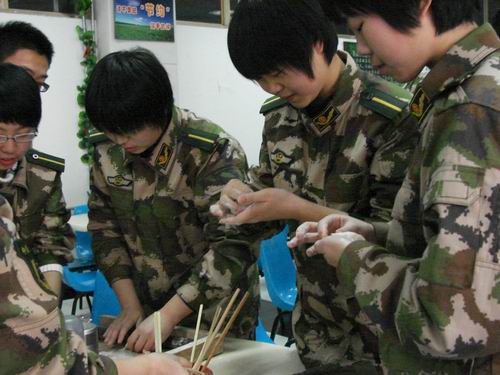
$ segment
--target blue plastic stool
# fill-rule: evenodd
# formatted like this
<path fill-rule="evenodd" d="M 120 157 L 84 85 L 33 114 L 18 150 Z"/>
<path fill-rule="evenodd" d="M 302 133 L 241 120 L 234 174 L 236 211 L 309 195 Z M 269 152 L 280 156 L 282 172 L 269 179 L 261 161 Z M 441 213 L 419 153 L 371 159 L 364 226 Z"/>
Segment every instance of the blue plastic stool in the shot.
<path fill-rule="evenodd" d="M 92 315 L 92 320 L 96 325 L 100 325 L 100 317 L 103 315 L 107 315 L 116 316 L 120 314 L 121 308 L 119 301 L 113 289 L 109 285 L 103 274 L 99 271 L 97 271 L 95 282 L 95 286 L 93 302 Z"/>
<path fill-rule="evenodd" d="M 270 239 L 261 242 L 259 259 L 272 303 L 278 308 L 278 314 L 273 323 L 273 327 L 271 331 L 271 339 L 274 340 L 279 324 L 285 315 L 290 315 L 294 307 L 297 298 L 296 275 L 296 268 L 287 245 L 288 227 Z M 290 336 L 287 345 L 292 343 Z"/>

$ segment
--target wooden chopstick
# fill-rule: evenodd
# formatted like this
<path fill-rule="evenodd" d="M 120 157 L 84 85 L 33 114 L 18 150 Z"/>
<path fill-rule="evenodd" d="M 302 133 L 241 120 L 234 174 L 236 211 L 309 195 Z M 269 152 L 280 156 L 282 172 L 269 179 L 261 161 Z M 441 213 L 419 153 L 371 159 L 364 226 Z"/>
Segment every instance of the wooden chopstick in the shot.
<path fill-rule="evenodd" d="M 198 370 L 205 355 L 209 341 L 209 339 L 211 336 L 214 330 L 218 320 L 221 313 L 221 308 L 217 307 L 216 311 L 207 336 L 204 343 L 199 355 L 195 363 L 192 367 L 193 369 Z"/>
<path fill-rule="evenodd" d="M 198 316 L 197 321 L 194 337 L 193 345 L 190 358 L 190 363 L 193 363 L 194 358 L 196 350 L 197 343 L 199 332 L 201 321 L 202 314 L 203 310 L 203 304 L 201 304 L 199 308 Z"/>
<path fill-rule="evenodd" d="M 232 296 L 221 317 L 220 316 L 221 309 L 219 305 L 217 309 L 210 327 L 207 337 L 195 363 L 192 367 L 191 372 L 196 374 L 203 373 L 200 371 L 207 367 L 210 361 L 213 357 L 217 349 L 222 343 L 225 337 L 228 333 L 248 298 L 250 293 L 246 292 L 225 326 L 221 334 L 219 332 L 227 316 L 231 310 L 241 290 L 237 289 Z M 207 351 L 209 354 L 202 368 L 199 367 L 204 360 Z"/>
<path fill-rule="evenodd" d="M 158 353 L 162 353 L 162 349 L 161 328 L 161 316 L 159 311 L 155 311 L 154 314 L 154 324 L 155 344 L 155 352 Z"/>
<path fill-rule="evenodd" d="M 222 343 L 224 339 L 227 335 L 233 324 L 250 295 L 248 292 L 246 292 L 235 310 L 225 327 L 222 333 L 218 339 L 216 343 L 212 348 L 207 358 L 207 360 L 202 369 L 208 367 L 209 363 L 213 357 L 217 349 Z"/>

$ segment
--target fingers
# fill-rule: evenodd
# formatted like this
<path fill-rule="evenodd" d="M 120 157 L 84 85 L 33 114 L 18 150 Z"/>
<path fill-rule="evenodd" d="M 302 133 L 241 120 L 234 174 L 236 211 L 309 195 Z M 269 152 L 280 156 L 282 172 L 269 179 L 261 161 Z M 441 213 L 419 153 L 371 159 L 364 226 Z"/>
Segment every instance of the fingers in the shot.
<path fill-rule="evenodd" d="M 127 343 L 127 347 L 128 349 L 138 353 L 141 353 L 146 350 L 147 351 L 151 351 L 154 346 L 154 337 L 153 340 L 153 345 L 151 345 L 148 341 L 148 335 L 139 331 L 139 329 L 136 329 L 131 335 L 128 340 Z"/>
<path fill-rule="evenodd" d="M 240 225 L 244 224 L 255 223 L 255 216 L 253 210 L 252 211 L 253 206 L 251 206 L 246 208 L 235 216 L 231 216 L 227 217 L 224 218 L 219 221 L 221 224 L 234 225 Z"/>
<path fill-rule="evenodd" d="M 287 244 L 289 248 L 294 248 L 305 243 L 311 243 L 317 241 L 321 238 L 318 233 L 314 232 L 312 233 L 307 233 L 300 236 L 300 238 L 296 236 L 291 239 Z"/>
<path fill-rule="evenodd" d="M 328 215 L 318 222 L 317 230 L 321 238 L 323 238 L 335 232 L 341 228 L 344 222 L 345 216 L 343 215 L 334 214 L 332 215 Z"/>

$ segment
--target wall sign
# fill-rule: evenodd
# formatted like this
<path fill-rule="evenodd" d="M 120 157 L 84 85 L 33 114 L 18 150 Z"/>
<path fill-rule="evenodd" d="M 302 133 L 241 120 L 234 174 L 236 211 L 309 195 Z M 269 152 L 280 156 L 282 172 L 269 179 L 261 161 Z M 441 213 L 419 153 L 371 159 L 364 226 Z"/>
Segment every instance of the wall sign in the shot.
<path fill-rule="evenodd" d="M 115 39 L 134 40 L 161 41 L 174 42 L 174 33 L 173 0 L 115 0 L 114 4 L 115 8 Z"/>

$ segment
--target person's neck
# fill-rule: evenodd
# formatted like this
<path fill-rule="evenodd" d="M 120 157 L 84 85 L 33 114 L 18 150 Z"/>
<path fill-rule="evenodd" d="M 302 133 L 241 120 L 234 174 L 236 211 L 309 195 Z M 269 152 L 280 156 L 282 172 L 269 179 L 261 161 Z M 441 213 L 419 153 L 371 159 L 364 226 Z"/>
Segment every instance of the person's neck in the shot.
<path fill-rule="evenodd" d="M 431 69 L 450 49 L 454 45 L 471 32 L 479 26 L 475 23 L 465 23 L 467 24 L 462 24 L 441 34 L 436 36 L 433 42 L 435 47 L 431 59 L 427 65 Z"/>
<path fill-rule="evenodd" d="M 335 87 L 338 81 L 345 64 L 336 52 L 334 56 L 328 67 L 328 71 L 327 78 L 324 85 L 319 97 L 322 98 L 326 98 L 331 96 L 335 90 Z"/>

